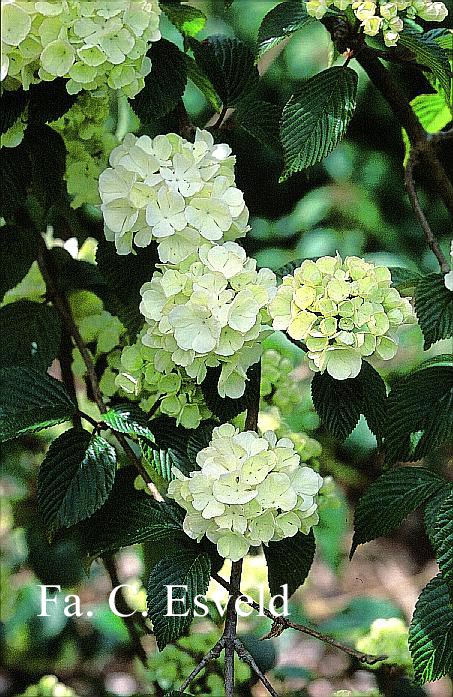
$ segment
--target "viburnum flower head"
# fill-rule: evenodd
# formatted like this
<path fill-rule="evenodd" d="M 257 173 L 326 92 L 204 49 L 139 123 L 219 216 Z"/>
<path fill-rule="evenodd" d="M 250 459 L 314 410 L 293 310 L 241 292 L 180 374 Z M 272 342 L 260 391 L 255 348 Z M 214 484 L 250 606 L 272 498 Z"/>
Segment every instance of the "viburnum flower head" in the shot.
<path fill-rule="evenodd" d="M 193 144 L 176 134 L 159 135 L 152 139 L 146 135 L 138 138 L 131 134 L 126 135 L 122 144 L 113 150 L 110 157 L 110 167 L 101 174 L 99 185 L 107 239 L 113 241 L 119 254 L 131 253 L 133 243 L 138 247 L 146 247 L 155 239 L 158 243 L 159 258 L 164 262 L 178 263 L 197 251 L 201 244 L 232 240 L 244 235 L 247 230 L 248 213 L 242 192 L 235 187 L 234 172 L 235 159 L 228 144 L 215 144 L 210 132 L 197 129 Z"/>
<path fill-rule="evenodd" d="M 404 27 L 403 20 L 399 15 L 413 20 L 418 15 L 422 20 L 442 22 L 449 12 L 443 2 L 434 2 L 430 0 L 397 0 L 386 2 L 381 2 L 370 0 L 307 0 L 306 5 L 308 14 L 320 20 L 331 7 L 344 11 L 351 7 L 365 35 L 374 36 L 381 32 L 386 46 L 395 46 Z"/>
<path fill-rule="evenodd" d="M 178 469 L 174 469 L 175 479 L 169 483 L 168 495 L 187 511 L 182 527 L 188 536 L 199 541 L 205 536 L 217 545 L 218 552 L 222 557 L 237 561 L 245 556 L 251 547 L 294 536 L 299 530 L 305 534 L 318 522 L 316 496 L 322 484 L 322 477 L 309 467 L 302 465 L 291 440 L 285 438 L 278 440 L 274 433 L 270 431 L 261 436 L 251 431 L 241 432 L 231 424 L 223 424 L 213 430 L 211 444 L 198 453 L 196 461 L 199 468 L 186 477 Z"/>
<path fill-rule="evenodd" d="M 113 89 L 120 89 L 129 97 L 134 97 L 144 86 L 144 78 L 151 70 L 151 61 L 146 55 L 150 43 L 160 39 L 159 24 L 160 7 L 157 0 L 52 0 L 44 1 L 22 0 L 1 0 L 2 37 L 2 56 L 1 77 L 7 89 L 15 89 L 20 85 L 27 91 L 30 85 L 43 81 L 50 81 L 60 77 L 68 78 L 67 91 L 72 94 L 85 90 L 95 90 L 106 85 Z"/>
<path fill-rule="evenodd" d="M 256 270 L 256 260 L 247 257 L 244 249 L 234 242 L 227 242 L 221 245 L 202 245 L 196 258 L 192 257 L 180 265 L 163 265 L 141 289 L 142 300 L 140 310 L 147 322 L 141 342 L 156 350 L 155 366 L 164 373 L 175 364 L 184 368 L 188 376 L 200 383 L 205 379 L 209 367 L 221 367 L 218 390 L 222 397 L 238 398 L 244 393 L 248 368 L 259 360 L 261 353 L 261 341 L 269 327 L 266 323 L 269 319 L 266 308 L 275 293 L 276 275 L 269 269 Z"/>
<path fill-rule="evenodd" d="M 391 276 L 388 268 L 375 265 L 357 257 L 346 257 L 344 261 L 338 255 L 334 257 L 322 257 L 316 261 L 306 260 L 290 275 L 286 275 L 269 307 L 274 329 L 285 330 L 292 339 L 303 342 L 306 346 L 311 369 L 318 373 L 326 371 L 334 378 L 340 380 L 356 377 L 361 369 L 362 358 L 375 355 L 384 361 L 393 358 L 397 350 L 397 341 L 392 331 L 404 322 L 413 321 L 413 312 L 408 299 L 402 298 L 397 290 L 391 287 Z"/>

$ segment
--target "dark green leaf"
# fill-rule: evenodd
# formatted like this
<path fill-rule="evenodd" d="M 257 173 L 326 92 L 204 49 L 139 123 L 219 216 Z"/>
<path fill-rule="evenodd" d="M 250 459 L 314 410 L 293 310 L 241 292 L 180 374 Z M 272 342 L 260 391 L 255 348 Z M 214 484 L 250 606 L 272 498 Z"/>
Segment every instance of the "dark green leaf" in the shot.
<path fill-rule="evenodd" d="M 152 64 L 151 72 L 145 77 L 145 86 L 133 101 L 132 106 L 138 117 L 145 123 L 150 120 L 155 120 L 167 114 L 174 109 L 184 93 L 187 80 L 187 66 L 183 55 L 176 45 L 162 38 L 160 41 L 152 43 L 147 55 L 151 58 Z"/>
<path fill-rule="evenodd" d="M 187 66 L 188 77 L 204 95 L 207 100 L 216 111 L 220 111 L 221 107 L 221 100 L 211 82 L 204 72 L 192 57 L 187 54 L 184 54 L 184 58 Z"/>
<path fill-rule="evenodd" d="M 453 439 L 453 367 L 437 365 L 418 370 L 398 380 L 391 390 L 388 398 L 387 421 L 385 443 L 386 455 L 389 462 L 418 460 L 432 450 Z"/>
<path fill-rule="evenodd" d="M 29 153 L 32 164 L 32 193 L 39 201 L 45 213 L 59 200 L 63 197 L 67 189 L 63 179 L 66 169 L 66 149 L 62 136 L 45 124 L 28 126 L 23 142 Z"/>
<path fill-rule="evenodd" d="M 150 245 L 136 254 L 122 256 L 117 254 L 113 243 L 102 240 L 98 245 L 96 256 L 99 272 L 108 289 L 108 299 L 103 297 L 104 304 L 111 313 L 117 315 L 127 329 L 131 337 L 135 339 L 137 333 L 143 325 L 144 319 L 139 310 L 141 299 L 140 290 L 143 284 L 151 279 L 158 258 L 155 245 Z"/>
<path fill-rule="evenodd" d="M 358 78 L 355 71 L 347 67 L 332 67 L 307 80 L 298 92 L 291 97 L 283 110 L 280 133 L 285 157 L 285 168 L 280 181 L 284 181 L 292 174 L 307 168 L 319 162 L 333 150 L 344 135 L 355 110 Z"/>
<path fill-rule="evenodd" d="M 44 81 L 30 87 L 29 93 L 30 95 L 28 118 L 30 124 L 41 124 L 54 121 L 58 119 L 66 113 L 77 100 L 78 95 L 71 95 L 67 93 L 66 86 L 67 80 L 60 78 L 48 82 Z"/>
<path fill-rule="evenodd" d="M 419 281 L 416 288 L 415 295 L 415 309 L 417 317 L 425 339 L 424 348 L 427 349 L 434 343 L 442 339 L 446 339 L 453 336 L 453 293 L 445 287 L 444 276 L 441 274 L 430 274 Z"/>
<path fill-rule="evenodd" d="M 298 533 L 293 537 L 276 542 L 271 542 L 263 547 L 268 569 L 268 581 L 271 597 L 282 594 L 282 585 L 288 584 L 288 598 L 303 584 L 307 577 L 313 561 L 316 545 L 312 528 L 308 534 Z M 274 602 L 275 607 L 280 607 L 284 602 L 280 600 Z"/>
<path fill-rule="evenodd" d="M 281 2 L 269 12 L 264 18 L 259 29 L 258 36 L 258 44 L 257 57 L 259 58 L 266 52 L 275 46 L 288 36 L 314 21 L 314 18 L 308 15 L 305 4 L 299 1 Z"/>
<path fill-rule="evenodd" d="M 255 403 L 257 399 L 256 393 L 259 388 L 257 379 L 260 371 L 260 364 L 258 363 L 251 366 L 247 373 L 247 380 L 244 394 L 240 399 L 222 398 L 218 393 L 218 382 L 220 375 L 220 368 L 208 368 L 206 378 L 201 384 L 201 388 L 206 404 L 212 413 L 223 422 L 229 421 Z"/>
<path fill-rule="evenodd" d="M 189 430 L 177 425 L 175 419 L 167 416 L 160 416 L 149 422 L 149 427 L 152 433 L 154 443 L 150 443 L 144 439 L 140 439 L 143 454 L 148 461 L 164 479 L 168 481 L 173 478 L 172 471 L 173 466 L 177 467 L 186 477 L 194 469 L 189 462 L 187 454 L 187 446 L 189 438 L 193 431 Z"/>
<path fill-rule="evenodd" d="M 252 96 L 241 101 L 238 106 L 235 112 L 235 124 L 239 126 L 251 136 L 264 145 L 274 149 L 279 147 L 279 122 L 281 114 L 281 109 L 275 105 Z"/>
<path fill-rule="evenodd" d="M 453 492 L 448 496 L 439 508 L 434 528 L 434 546 L 436 554 L 436 559 L 443 578 L 450 587 L 450 591 L 453 596 Z"/>
<path fill-rule="evenodd" d="M 436 680 L 453 671 L 453 609 L 446 583 L 439 574 L 429 582 L 422 592 L 417 602 L 409 629 L 409 646 L 413 662 L 416 682 L 420 684 Z"/>
<path fill-rule="evenodd" d="M 362 496 L 357 505 L 354 518 L 354 536 L 350 556 L 352 557 L 358 545 L 363 544 L 386 534 L 397 528 L 410 512 L 414 511 L 441 488 L 444 483 L 438 475 L 428 469 L 415 467 L 403 467 L 387 471 L 367 488 L 366 493 Z"/>
<path fill-rule="evenodd" d="M 2 183 L 1 192 L 1 203 L 0 210 L 7 223 L 14 221 L 15 215 L 24 205 L 30 185 L 32 173 L 30 157 L 23 141 L 20 145 L 14 148 L 0 148 L 0 179 Z"/>
<path fill-rule="evenodd" d="M 73 428 L 65 432 L 53 442 L 41 466 L 38 478 L 38 505 L 49 535 L 52 537 L 57 530 L 64 527 L 69 527 L 93 515 L 105 502 L 113 486 L 116 469 L 116 453 L 113 447 L 104 439 L 98 435 L 93 436 L 85 430 Z"/>
<path fill-rule="evenodd" d="M 201 422 L 198 428 L 191 432 L 187 444 L 187 456 L 192 470 L 197 469 L 196 461 L 196 457 L 199 451 L 207 447 L 211 441 L 213 428 L 218 425 L 215 421 L 211 420 Z"/>
<path fill-rule="evenodd" d="M 151 572 L 148 583 L 148 608 L 158 646 L 161 651 L 169 643 L 175 641 L 188 631 L 193 615 L 195 595 L 205 595 L 210 581 L 211 566 L 209 557 L 199 549 L 199 545 L 194 544 L 185 548 L 173 548 L 169 556 L 159 561 Z M 173 609 L 181 614 L 188 612 L 187 616 L 166 616 L 167 610 L 167 586 L 186 586 L 187 588 L 173 588 L 173 598 L 178 598 L 182 602 L 174 602 Z"/>
<path fill-rule="evenodd" d="M 254 57 L 248 45 L 238 39 L 216 34 L 201 42 L 192 39 L 190 43 L 196 62 L 209 79 L 220 98 L 224 107 L 236 106 L 239 101 L 256 89 L 259 78 L 258 72 L 254 62 Z"/>
<path fill-rule="evenodd" d="M 18 119 L 22 114 L 28 102 L 29 96 L 24 90 L 20 89 L 13 91 L 3 90 L 0 96 L 0 134 L 5 133 Z"/>
<path fill-rule="evenodd" d="M 338 439 L 343 440 L 350 434 L 357 424 L 361 414 L 364 415 L 370 428 L 379 441 L 383 438 L 386 418 L 386 392 L 385 383 L 375 369 L 364 360 L 358 377 L 345 380 L 336 380 L 327 373 L 316 373 L 313 379 L 311 388 L 313 401 L 316 410 L 326 428 Z"/>
<path fill-rule="evenodd" d="M 0 257 L 2 261 L 2 271 L 0 275 L 0 303 L 6 292 L 16 286 L 25 277 L 36 258 L 37 254 L 37 249 L 33 233 L 28 230 L 8 226 L 4 226 L 0 233 Z"/>
<path fill-rule="evenodd" d="M 424 513 L 424 523 L 426 532 L 434 549 L 436 544 L 436 523 L 438 514 L 443 504 L 453 492 L 453 484 L 445 483 L 441 489 L 429 499 L 426 505 Z"/>
<path fill-rule="evenodd" d="M 160 3 L 160 7 L 170 20 L 184 36 L 195 37 L 204 27 L 207 20 L 206 16 L 200 9 L 187 5 Z"/>
<path fill-rule="evenodd" d="M 33 368 L 46 370 L 57 356 L 60 347 L 61 327 L 58 313 L 54 308 L 44 304 L 23 300 L 0 307 L 0 364 L 4 366 L 27 365 Z"/>
<path fill-rule="evenodd" d="M 145 492 L 135 489 L 134 484 L 137 474 L 133 467 L 126 467 L 118 470 L 111 493 L 102 507 L 91 517 L 76 527 L 74 531 L 79 539 L 83 550 L 89 560 L 114 552 L 123 547 L 144 542 L 174 541 L 179 535 L 183 536 L 182 523 L 184 513 L 173 501 L 158 502 Z"/>
<path fill-rule="evenodd" d="M 25 433 L 36 431 L 70 419 L 73 415 L 76 408 L 62 383 L 46 374 L 31 368 L 21 366 L 0 369 L 0 441 L 11 439 Z"/>
<path fill-rule="evenodd" d="M 420 273 L 403 267 L 390 267 L 389 270 L 391 272 L 392 284 L 400 293 L 402 293 L 413 290 L 416 286 L 421 277 Z"/>
<path fill-rule="evenodd" d="M 405 29 L 400 36 L 400 44 L 411 51 L 417 63 L 427 67 L 438 81 L 449 97 L 450 93 L 450 75 L 451 69 L 447 54 L 432 37 Z"/>
<path fill-rule="evenodd" d="M 136 405 L 128 403 L 113 406 L 107 413 L 103 415 L 104 422 L 114 431 L 132 436 L 141 436 L 152 439 L 153 436 L 146 414 Z"/>

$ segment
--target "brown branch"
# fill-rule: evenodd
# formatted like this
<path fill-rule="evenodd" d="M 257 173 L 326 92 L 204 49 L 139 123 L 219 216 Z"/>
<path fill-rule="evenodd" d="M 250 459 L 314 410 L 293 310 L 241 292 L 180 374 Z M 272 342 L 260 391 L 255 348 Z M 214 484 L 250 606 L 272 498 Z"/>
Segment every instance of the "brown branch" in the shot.
<path fill-rule="evenodd" d="M 203 657 L 199 663 L 184 682 L 181 686 L 179 691 L 184 693 L 184 691 L 204 668 L 212 661 L 219 658 L 221 652 L 224 648 L 224 640 L 223 635 L 221 638 L 209 652 Z"/>
<path fill-rule="evenodd" d="M 441 271 L 445 274 L 449 272 L 449 265 L 441 249 L 437 240 L 432 231 L 428 221 L 421 207 L 416 190 L 413 174 L 413 169 L 417 160 L 417 150 L 413 150 L 410 156 L 405 169 L 405 186 L 413 209 L 423 230 L 427 244 L 437 258 Z"/>
<path fill-rule="evenodd" d="M 225 697 L 234 697 L 234 663 L 235 645 L 237 626 L 237 614 L 235 605 L 237 595 L 231 594 L 228 602 L 224 632 L 223 634 L 225 647 L 225 667 L 224 671 Z M 232 563 L 230 579 L 230 587 L 235 590 L 235 594 L 239 592 L 242 572 L 242 559 Z"/>
<path fill-rule="evenodd" d="M 247 663 L 252 670 L 258 677 L 269 693 L 274 697 L 278 697 L 277 693 L 272 686 L 260 669 L 253 657 L 239 639 L 236 639 L 234 643 L 235 650 L 240 659 Z"/>
<path fill-rule="evenodd" d="M 372 665 L 387 658 L 385 655 L 377 656 L 367 654 L 356 650 L 335 640 L 333 638 L 307 626 L 297 623 L 292 622 L 285 617 L 273 615 L 268 608 L 262 608 L 254 601 L 248 601 L 244 595 L 239 591 L 233 591 L 231 585 L 216 573 L 211 576 L 235 598 L 242 596 L 242 601 L 260 613 L 260 610 L 265 616 L 273 622 L 271 632 L 263 638 L 269 638 L 280 635 L 286 629 L 291 628 L 301 632 L 332 646 L 337 649 L 346 653 L 360 662 Z"/>
<path fill-rule="evenodd" d="M 72 373 L 72 344 L 71 337 L 66 328 L 63 325 L 61 335 L 60 348 L 58 356 L 61 372 L 62 379 L 68 393 L 76 406 L 78 403 L 76 387 L 73 371 Z M 76 411 L 72 417 L 72 421 L 74 428 L 82 429 L 82 421 L 80 412 Z"/>

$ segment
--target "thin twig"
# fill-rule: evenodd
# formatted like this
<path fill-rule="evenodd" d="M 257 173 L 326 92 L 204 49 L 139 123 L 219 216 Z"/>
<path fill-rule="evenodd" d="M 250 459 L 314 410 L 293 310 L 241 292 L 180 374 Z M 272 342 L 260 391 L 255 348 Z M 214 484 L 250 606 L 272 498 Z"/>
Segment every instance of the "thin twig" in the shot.
<path fill-rule="evenodd" d="M 212 661 L 219 658 L 221 652 L 224 648 L 224 640 L 223 635 L 221 638 L 210 651 L 206 654 L 195 668 L 181 686 L 179 691 L 182 692 L 186 689 L 201 671 Z"/>
<path fill-rule="evenodd" d="M 413 170 L 417 160 L 417 151 L 415 148 L 411 153 L 405 169 L 405 186 L 413 209 L 423 230 L 427 244 L 435 255 L 439 263 L 442 273 L 448 273 L 450 269 L 446 259 L 423 211 L 421 207 L 417 193 L 413 174 Z"/>
<path fill-rule="evenodd" d="M 223 634 L 225 646 L 225 664 L 224 673 L 225 697 L 234 697 L 234 661 L 236 633 L 237 629 L 236 595 L 232 593 L 228 602 L 224 632 Z M 232 563 L 230 579 L 230 587 L 235 589 L 235 593 L 239 592 L 242 570 L 242 559 Z"/>
<path fill-rule="evenodd" d="M 240 659 L 247 663 L 253 671 L 258 677 L 269 693 L 274 697 L 278 697 L 277 693 L 272 686 L 260 669 L 255 660 L 240 640 L 236 638 L 234 645 L 236 652 Z"/>
<path fill-rule="evenodd" d="M 260 613 L 260 610 L 268 619 L 272 620 L 273 624 L 272 631 L 264 638 L 271 638 L 271 636 L 279 636 L 285 629 L 290 628 L 294 629 L 308 635 L 332 646 L 346 653 L 360 662 L 372 665 L 387 658 L 387 655 L 376 656 L 363 653 L 352 648 L 337 641 L 331 637 L 309 627 L 301 624 L 292 622 L 285 617 L 273 615 L 268 608 L 263 608 L 254 601 L 248 601 L 242 592 L 234 592 L 228 582 L 216 573 L 212 573 L 212 577 L 216 581 L 232 595 L 236 597 L 243 596 L 242 601 Z"/>
<path fill-rule="evenodd" d="M 220 113 L 217 119 L 213 125 L 212 128 L 216 129 L 220 129 L 227 113 L 228 109 L 227 105 L 223 105 Z"/>
<path fill-rule="evenodd" d="M 72 367 L 72 343 L 70 334 L 63 325 L 61 335 L 60 348 L 58 356 L 61 372 L 62 379 L 68 393 L 76 406 L 78 403 L 76 386 Z M 77 410 L 72 417 L 72 421 L 74 428 L 82 428 L 81 414 Z"/>

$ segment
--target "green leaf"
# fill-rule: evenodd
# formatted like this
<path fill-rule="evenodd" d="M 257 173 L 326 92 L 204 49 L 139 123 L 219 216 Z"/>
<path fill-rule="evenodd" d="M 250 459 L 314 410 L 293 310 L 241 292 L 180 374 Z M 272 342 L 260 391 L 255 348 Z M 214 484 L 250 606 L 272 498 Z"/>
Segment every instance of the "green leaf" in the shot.
<path fill-rule="evenodd" d="M 0 441 L 8 440 L 23 434 L 40 430 L 70 419 L 76 411 L 76 407 L 61 382 L 45 373 L 27 367 L 21 366 L 0 369 Z"/>
<path fill-rule="evenodd" d="M 453 292 L 447 289 L 444 282 L 444 276 L 441 274 L 430 274 L 419 281 L 416 288 L 415 295 L 415 311 L 425 339 L 424 346 L 425 350 L 429 348 L 432 344 L 442 339 L 452 338 L 453 334 Z"/>
<path fill-rule="evenodd" d="M 14 222 L 16 213 L 24 206 L 28 191 L 31 182 L 32 172 L 30 157 L 23 141 L 21 144 L 14 148 L 0 148 L 0 181 L 2 182 L 1 213 L 7 223 Z"/>
<path fill-rule="evenodd" d="M 38 482 L 38 506 L 49 534 L 52 538 L 56 531 L 64 527 L 70 527 L 92 515 L 104 504 L 113 486 L 116 469 L 116 453 L 113 447 L 104 439 L 98 435 L 93 436 L 87 431 L 77 428 L 72 428 L 64 433 L 52 443 L 39 471 Z"/>
<path fill-rule="evenodd" d="M 343 440 L 350 434 L 357 424 L 362 413 L 365 417 L 369 427 L 376 436 L 379 441 L 383 440 L 386 416 L 386 404 L 387 400 L 385 384 L 380 375 L 369 363 L 364 360 L 358 377 L 345 380 L 335 380 L 327 372 L 314 374 L 311 389 L 314 406 L 323 424 L 332 434 L 336 438 Z"/>
<path fill-rule="evenodd" d="M 429 582 L 422 592 L 417 602 L 409 629 L 409 646 L 413 662 L 416 682 L 420 684 L 436 680 L 453 671 L 453 608 L 450 600 L 447 583 L 439 574 Z"/>
<path fill-rule="evenodd" d="M 434 550 L 437 543 L 436 534 L 436 522 L 439 511 L 444 503 L 453 492 L 453 484 L 446 482 L 442 488 L 427 501 L 424 513 L 424 526 Z"/>
<path fill-rule="evenodd" d="M 263 549 L 266 559 L 268 570 L 268 581 L 271 597 L 282 593 L 282 585 L 288 584 L 288 598 L 303 584 L 307 577 L 314 559 L 316 544 L 312 528 L 308 534 L 298 533 L 293 537 L 276 542 L 270 542 L 267 546 L 263 544 Z M 275 607 L 280 607 L 284 602 L 279 600 L 274 603 Z"/>
<path fill-rule="evenodd" d="M 176 45 L 163 38 L 156 42 L 152 42 L 148 55 L 152 62 L 151 72 L 145 78 L 145 86 L 133 101 L 132 106 L 135 113 L 145 123 L 149 120 L 153 121 L 167 114 L 175 108 L 184 93 L 187 80 L 187 66 L 183 54 Z"/>
<path fill-rule="evenodd" d="M 206 23 L 207 19 L 206 15 L 199 9 L 188 5 L 182 5 L 162 3 L 161 2 L 160 7 L 170 20 L 184 36 L 194 37 L 203 29 Z"/>
<path fill-rule="evenodd" d="M 46 217 L 52 207 L 56 205 L 66 194 L 66 186 L 64 179 L 66 168 L 66 147 L 62 136 L 49 126 L 45 124 L 37 124 L 28 126 L 23 143 L 29 154 L 32 165 L 32 185 L 31 192 L 42 208 L 43 216 L 43 221 L 47 221 Z"/>
<path fill-rule="evenodd" d="M 201 42 L 191 39 L 190 43 L 196 62 L 209 79 L 220 98 L 224 107 L 236 106 L 238 102 L 256 89 L 259 78 L 258 72 L 254 62 L 254 56 L 248 45 L 233 36 L 233 38 L 222 35 L 215 35 Z"/>
<path fill-rule="evenodd" d="M 281 109 L 275 105 L 259 99 L 252 95 L 249 99 L 245 98 L 239 103 L 234 115 L 235 124 L 241 128 L 248 134 L 264 145 L 273 149 L 279 146 L 279 122 L 281 114 Z"/>
<path fill-rule="evenodd" d="M 103 416 L 104 422 L 113 430 L 117 432 L 132 436 L 141 436 L 152 439 L 153 435 L 146 414 L 141 410 L 139 406 L 130 403 L 124 404 L 116 405 L 110 409 Z"/>
<path fill-rule="evenodd" d="M 408 293 L 409 291 L 413 291 L 421 277 L 420 273 L 403 267 L 390 267 L 389 270 L 391 274 L 392 282 L 392 286 L 396 288 L 401 293 Z"/>
<path fill-rule="evenodd" d="M 259 29 L 258 36 L 258 40 L 257 59 L 261 58 L 263 54 L 277 45 L 284 39 L 300 29 L 315 21 L 316 20 L 307 13 L 305 3 L 298 1 L 281 2 L 269 12 L 264 18 Z"/>
<path fill-rule="evenodd" d="M 104 505 L 89 518 L 74 528 L 74 532 L 80 540 L 83 552 L 90 561 L 100 556 L 114 552 L 124 547 L 144 542 L 174 541 L 179 535 L 183 536 L 182 525 L 184 511 L 171 501 L 158 502 L 145 492 L 135 489 L 134 484 L 137 474 L 134 467 L 125 467 L 118 470 L 111 493 Z"/>
<path fill-rule="evenodd" d="M 450 75 L 451 69 L 447 54 L 435 40 L 425 33 L 422 34 L 405 29 L 400 36 L 400 44 L 411 51 L 417 63 L 427 67 L 432 73 L 434 77 L 438 80 L 448 97 L 450 96 Z"/>
<path fill-rule="evenodd" d="M 434 528 L 434 546 L 436 554 L 436 559 L 443 578 L 450 587 L 450 591 L 453 596 L 453 491 L 444 501 L 438 511 Z"/>
<path fill-rule="evenodd" d="M 0 96 L 0 134 L 5 133 L 18 119 L 24 111 L 28 103 L 29 97 L 25 91 L 21 89 L 16 90 L 3 90 Z"/>
<path fill-rule="evenodd" d="M 77 101 L 78 95 L 72 95 L 68 94 L 66 87 L 67 80 L 60 78 L 48 82 L 44 81 L 30 86 L 29 93 L 30 99 L 29 103 L 28 120 L 30 124 L 35 124 L 40 125 L 57 120 L 67 112 Z"/>
<path fill-rule="evenodd" d="M 279 181 L 284 181 L 292 174 L 307 168 L 319 162 L 333 150 L 344 135 L 355 110 L 358 78 L 356 72 L 347 67 L 331 67 L 307 80 L 298 92 L 293 95 L 283 109 L 280 132 L 285 158 L 285 168 Z"/>
<path fill-rule="evenodd" d="M 152 433 L 153 444 L 146 439 L 140 439 L 140 443 L 143 455 L 147 460 L 165 480 L 169 481 L 174 478 L 172 472 L 172 467 L 175 466 L 186 476 L 196 467 L 191 466 L 187 454 L 187 445 L 192 431 L 176 424 L 176 420 L 167 416 L 160 416 L 149 422 L 149 427 Z"/>
<path fill-rule="evenodd" d="M 33 368 L 46 370 L 57 356 L 59 351 L 61 335 L 61 328 L 59 316 L 54 308 L 44 304 L 24 300 L 9 304 L 0 309 L 0 364 L 4 366 L 27 365 Z"/>
<path fill-rule="evenodd" d="M 256 393 L 259 388 L 257 379 L 260 369 L 260 364 L 256 363 L 250 367 L 247 373 L 247 379 L 244 395 L 238 399 L 232 399 L 228 397 L 222 398 L 218 393 L 218 382 L 220 375 L 220 368 L 208 368 L 206 378 L 201 384 L 201 389 L 207 406 L 213 414 L 223 422 L 227 422 L 244 411 L 257 401 L 257 395 Z"/>
<path fill-rule="evenodd" d="M 192 471 L 198 468 L 196 461 L 196 457 L 199 451 L 209 446 L 210 440 L 211 442 L 213 428 L 217 426 L 217 422 L 211 420 L 200 422 L 199 427 L 190 434 L 187 444 L 187 455 Z"/>
<path fill-rule="evenodd" d="M 183 54 L 186 62 L 188 77 L 203 94 L 207 100 L 216 111 L 220 111 L 221 107 L 221 100 L 212 84 L 212 83 L 204 72 L 192 57 L 187 54 Z"/>
<path fill-rule="evenodd" d="M 391 463 L 398 461 L 414 461 L 420 459 L 432 450 L 453 439 L 453 370 L 451 366 L 434 365 L 414 372 L 399 379 L 393 387 L 388 398 L 387 421 L 385 443 L 387 460 Z"/>
<path fill-rule="evenodd" d="M 34 236 L 27 230 L 10 226 L 3 226 L 0 235 L 0 257 L 2 260 L 2 271 L 0 275 L 0 303 L 7 291 L 15 287 L 25 277 L 36 258 L 37 252 Z"/>
<path fill-rule="evenodd" d="M 415 97 L 411 102 L 412 108 L 424 129 L 429 133 L 437 133 L 452 121 L 452 113 L 446 101 L 445 94 L 443 93 L 422 94 Z M 405 130 L 403 128 L 403 139 L 405 146 L 405 151 L 404 166 L 406 166 L 410 151 L 410 142 Z"/>
<path fill-rule="evenodd" d="M 368 487 L 367 491 L 360 499 L 355 510 L 354 521 L 354 534 L 350 556 L 351 558 L 359 544 L 363 544 L 386 534 L 397 528 L 409 513 L 413 512 L 442 487 L 444 482 L 438 475 L 428 469 L 415 467 L 403 467 L 387 471 Z"/>
<path fill-rule="evenodd" d="M 199 594 L 205 595 L 209 584 L 211 569 L 211 563 L 208 555 L 200 551 L 199 546 L 195 544 L 186 548 L 174 548 L 168 556 L 158 562 L 151 572 L 148 583 L 148 608 L 158 646 L 161 651 L 167 644 L 175 641 L 187 632 L 193 618 L 195 596 Z M 188 589 L 178 588 L 173 588 L 173 597 L 182 600 L 173 604 L 174 611 L 181 614 L 188 612 L 187 616 L 166 616 L 167 610 L 167 588 L 169 586 L 186 586 Z"/>
<path fill-rule="evenodd" d="M 140 290 L 143 284 L 151 279 L 155 266 L 158 261 L 156 246 L 152 244 L 136 253 L 125 256 L 117 255 L 114 243 L 103 240 L 98 243 L 96 254 L 96 260 L 101 277 L 108 289 L 107 297 L 103 296 L 104 304 L 107 310 L 113 314 L 117 315 L 127 329 L 131 338 L 135 340 L 136 335 L 143 325 L 144 319 L 139 310 L 141 299 Z"/>

